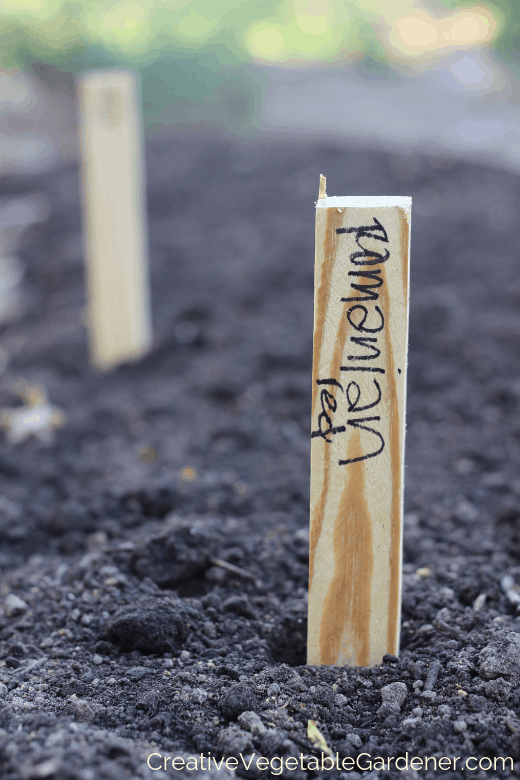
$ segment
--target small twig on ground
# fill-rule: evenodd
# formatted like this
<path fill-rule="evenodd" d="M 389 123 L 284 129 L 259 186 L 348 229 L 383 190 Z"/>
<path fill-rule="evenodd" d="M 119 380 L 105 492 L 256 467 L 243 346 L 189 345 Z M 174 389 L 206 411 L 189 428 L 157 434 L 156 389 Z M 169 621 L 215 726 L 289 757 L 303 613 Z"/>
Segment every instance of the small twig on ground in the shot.
<path fill-rule="evenodd" d="M 251 573 L 241 568 L 221 559 L 214 558 L 211 562 L 215 565 L 222 568 L 227 570 L 243 578 L 254 581 L 257 579 Z"/>
<path fill-rule="evenodd" d="M 22 669 L 18 669 L 14 675 L 12 679 L 24 676 L 28 673 L 41 666 L 49 659 L 45 656 L 36 660 L 28 666 Z"/>
<path fill-rule="evenodd" d="M 424 691 L 432 691 L 437 681 L 438 676 L 441 666 L 440 661 L 435 659 L 432 664 L 427 674 L 427 675 L 424 687 Z"/>
<path fill-rule="evenodd" d="M 441 619 L 437 619 L 435 622 L 435 628 L 444 632 L 452 636 L 459 641 L 464 641 L 466 638 L 466 634 L 458 628 L 450 626 L 446 622 Z"/>

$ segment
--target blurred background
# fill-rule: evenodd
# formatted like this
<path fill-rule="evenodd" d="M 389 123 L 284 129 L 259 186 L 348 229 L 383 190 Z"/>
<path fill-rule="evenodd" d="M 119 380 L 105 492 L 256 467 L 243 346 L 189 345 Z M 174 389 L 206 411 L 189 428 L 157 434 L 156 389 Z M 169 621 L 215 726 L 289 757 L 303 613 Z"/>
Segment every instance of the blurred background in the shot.
<path fill-rule="evenodd" d="M 77 150 L 74 78 L 80 71 L 102 67 L 127 67 L 137 72 L 142 89 L 146 133 L 160 133 L 174 125 L 253 137 L 266 133 L 332 135 L 362 144 L 423 149 L 442 155 L 468 155 L 510 168 L 520 166 L 520 3 L 510 0 L 219 0 L 4 0 L 0 5 L 0 172 L 45 169 L 61 158 L 74 157 Z"/>

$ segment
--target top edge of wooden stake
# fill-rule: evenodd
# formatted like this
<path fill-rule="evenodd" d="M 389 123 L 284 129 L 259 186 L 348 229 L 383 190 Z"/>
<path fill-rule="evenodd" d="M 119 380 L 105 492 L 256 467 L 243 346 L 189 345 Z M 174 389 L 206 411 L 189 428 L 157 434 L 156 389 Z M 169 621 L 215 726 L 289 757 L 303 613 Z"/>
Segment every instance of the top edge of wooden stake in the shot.
<path fill-rule="evenodd" d="M 82 73 L 77 77 L 76 81 L 80 87 L 90 89 L 123 88 L 135 88 L 137 81 L 136 74 L 132 71 L 124 69 L 108 69 L 90 70 Z"/>
<path fill-rule="evenodd" d="M 412 196 L 320 196 L 316 204 L 316 208 L 382 208 L 399 207 L 411 209 L 412 204 Z M 320 182 L 320 193 L 321 191 L 321 180 Z"/>

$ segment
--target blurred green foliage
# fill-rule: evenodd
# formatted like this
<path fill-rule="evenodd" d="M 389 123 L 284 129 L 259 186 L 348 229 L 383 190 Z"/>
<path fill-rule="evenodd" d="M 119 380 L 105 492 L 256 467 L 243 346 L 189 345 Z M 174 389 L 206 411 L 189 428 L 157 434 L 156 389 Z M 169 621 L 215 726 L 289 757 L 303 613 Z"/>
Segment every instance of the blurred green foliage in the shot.
<path fill-rule="evenodd" d="M 498 54 L 517 69 L 520 65 L 520 2 L 517 0 L 493 0 L 491 6 L 501 19 L 500 32 L 495 42 L 494 47 Z"/>
<path fill-rule="evenodd" d="M 252 112 L 256 79 L 249 78 L 247 64 L 257 60 L 277 64 L 315 64 L 348 61 L 366 62 L 368 69 L 392 68 L 392 55 L 381 44 L 381 30 L 400 14 L 409 13 L 419 6 L 410 0 L 101 0 L 0 0 L 0 68 L 33 68 L 38 63 L 72 74 L 91 67 L 122 66 L 134 68 L 141 76 L 148 121 L 162 123 L 169 120 L 164 113 L 169 108 L 187 119 L 202 117 L 200 106 L 208 106 L 208 116 L 216 103 L 227 107 L 225 123 L 244 121 Z M 479 6 L 489 9 L 499 24 L 494 44 L 498 53 L 512 63 L 517 62 L 520 43 L 520 0 L 437 0 L 436 6 L 430 1 L 427 7 L 438 13 Z"/>
<path fill-rule="evenodd" d="M 452 10 L 480 5 L 491 10 L 498 23 L 498 34 L 493 43 L 493 49 L 499 56 L 517 69 L 520 67 L 520 0 L 484 0 L 484 2 L 465 0 L 439 0 L 446 9 Z"/>

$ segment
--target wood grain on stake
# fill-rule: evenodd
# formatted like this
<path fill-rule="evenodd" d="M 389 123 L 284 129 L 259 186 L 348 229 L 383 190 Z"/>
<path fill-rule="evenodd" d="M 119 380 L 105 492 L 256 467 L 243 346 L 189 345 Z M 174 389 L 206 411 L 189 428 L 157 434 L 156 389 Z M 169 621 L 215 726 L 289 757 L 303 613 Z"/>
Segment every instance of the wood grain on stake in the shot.
<path fill-rule="evenodd" d="M 316 249 L 311 468 L 311 511 L 308 664 L 371 666 L 380 664 L 385 653 L 398 654 L 401 592 L 402 520 L 408 314 L 408 286 L 411 197 L 325 197 L 325 181 L 322 176 L 316 214 Z"/>
<path fill-rule="evenodd" d="M 88 298 L 88 318 L 91 358 L 97 368 L 108 369 L 126 360 L 136 359 L 146 352 L 151 342 L 150 312 L 147 267 L 147 243 L 143 159 L 137 84 L 134 75 L 128 71 L 106 71 L 89 72 L 79 79 L 80 126 L 82 158 L 84 229 L 87 270 Z"/>

